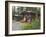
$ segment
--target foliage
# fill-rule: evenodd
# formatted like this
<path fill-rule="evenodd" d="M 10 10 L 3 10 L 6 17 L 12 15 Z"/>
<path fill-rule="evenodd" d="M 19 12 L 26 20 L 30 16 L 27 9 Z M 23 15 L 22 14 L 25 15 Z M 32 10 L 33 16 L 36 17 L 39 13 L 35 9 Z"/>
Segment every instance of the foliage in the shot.
<path fill-rule="evenodd" d="M 32 25 L 32 29 L 40 29 L 40 23 L 39 19 L 35 19 L 37 20 L 33 20 L 31 24 Z"/>
<path fill-rule="evenodd" d="M 36 13 L 40 14 L 40 8 L 38 7 L 25 7 L 17 6 L 17 9 L 16 6 L 11 7 L 13 8 L 12 11 L 13 11 L 13 15 L 18 14 L 18 16 L 21 12 L 26 11 L 33 11 L 31 12 Z"/>
<path fill-rule="evenodd" d="M 36 20 L 32 20 L 31 24 L 29 23 L 24 23 L 22 26 L 22 30 L 26 30 L 35 29 L 40 29 L 40 23 L 38 19 Z"/>

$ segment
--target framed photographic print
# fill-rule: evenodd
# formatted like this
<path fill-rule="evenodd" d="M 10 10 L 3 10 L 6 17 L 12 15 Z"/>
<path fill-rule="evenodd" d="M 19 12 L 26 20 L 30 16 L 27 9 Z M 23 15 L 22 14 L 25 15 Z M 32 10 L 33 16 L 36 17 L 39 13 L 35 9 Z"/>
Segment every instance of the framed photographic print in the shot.
<path fill-rule="evenodd" d="M 22 35 L 27 35 L 40 34 L 44 34 L 45 32 L 45 3 L 35 2 L 29 2 L 15 1 L 5 1 L 5 35 L 8 36 Z"/>

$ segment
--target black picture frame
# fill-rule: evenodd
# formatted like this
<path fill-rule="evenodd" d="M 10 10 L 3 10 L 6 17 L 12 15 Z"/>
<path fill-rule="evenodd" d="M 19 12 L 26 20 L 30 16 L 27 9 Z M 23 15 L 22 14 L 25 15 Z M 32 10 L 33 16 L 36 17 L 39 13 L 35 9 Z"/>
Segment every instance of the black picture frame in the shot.
<path fill-rule="evenodd" d="M 24 35 L 29 35 L 40 34 L 45 34 L 45 3 L 37 2 L 29 2 L 17 1 L 5 1 L 5 36 L 13 36 Z M 44 20 L 43 24 L 44 24 L 43 28 L 43 32 L 41 33 L 32 33 L 20 34 L 10 34 L 12 35 L 8 34 L 8 2 L 17 3 L 22 3 L 31 4 L 29 3 L 34 4 L 40 4 L 41 5 L 42 3 L 43 7 L 43 22 Z"/>

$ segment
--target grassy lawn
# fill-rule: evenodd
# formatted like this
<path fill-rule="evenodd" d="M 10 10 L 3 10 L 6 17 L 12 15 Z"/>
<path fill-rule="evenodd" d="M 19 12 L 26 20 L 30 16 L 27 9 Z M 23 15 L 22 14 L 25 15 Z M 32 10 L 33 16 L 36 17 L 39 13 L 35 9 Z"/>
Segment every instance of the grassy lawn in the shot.
<path fill-rule="evenodd" d="M 33 26 L 29 23 L 22 23 L 22 29 L 25 30 L 33 28 L 31 27 Z"/>
<path fill-rule="evenodd" d="M 32 30 L 36 29 L 40 29 L 40 21 L 38 20 L 32 20 L 32 22 L 30 23 L 26 22 L 28 23 L 22 23 L 22 30 L 27 30 L 34 29 Z"/>

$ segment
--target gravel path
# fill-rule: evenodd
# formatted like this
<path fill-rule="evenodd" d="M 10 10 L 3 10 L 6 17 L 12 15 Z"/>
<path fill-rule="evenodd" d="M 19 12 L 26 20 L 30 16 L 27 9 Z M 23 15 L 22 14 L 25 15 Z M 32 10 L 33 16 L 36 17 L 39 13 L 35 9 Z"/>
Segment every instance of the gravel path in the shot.
<path fill-rule="evenodd" d="M 14 19 L 12 22 L 12 30 L 21 30 L 21 26 L 22 26 L 20 22 L 16 22 Z"/>

